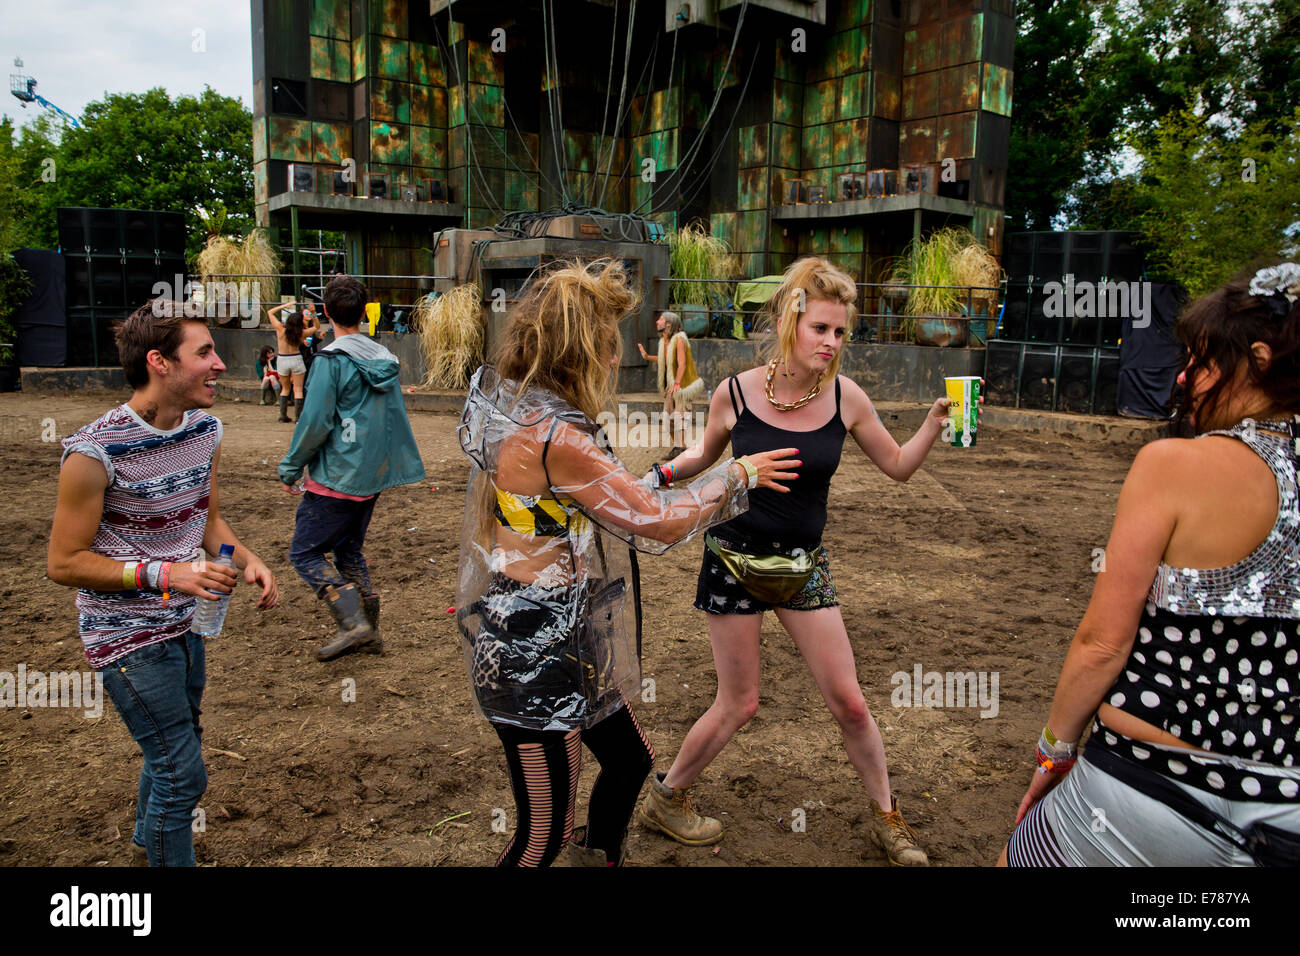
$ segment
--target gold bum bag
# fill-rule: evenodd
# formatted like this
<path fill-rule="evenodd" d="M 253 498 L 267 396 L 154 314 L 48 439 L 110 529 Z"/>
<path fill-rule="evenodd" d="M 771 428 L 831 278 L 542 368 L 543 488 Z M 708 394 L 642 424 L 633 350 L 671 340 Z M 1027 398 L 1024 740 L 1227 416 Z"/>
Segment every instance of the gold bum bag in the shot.
<path fill-rule="evenodd" d="M 781 604 L 787 602 L 803 589 L 814 571 L 821 548 L 798 556 L 778 555 L 753 555 L 722 547 L 710 533 L 705 536 L 706 546 L 717 556 L 733 577 L 737 579 L 754 598 L 769 604 Z"/>

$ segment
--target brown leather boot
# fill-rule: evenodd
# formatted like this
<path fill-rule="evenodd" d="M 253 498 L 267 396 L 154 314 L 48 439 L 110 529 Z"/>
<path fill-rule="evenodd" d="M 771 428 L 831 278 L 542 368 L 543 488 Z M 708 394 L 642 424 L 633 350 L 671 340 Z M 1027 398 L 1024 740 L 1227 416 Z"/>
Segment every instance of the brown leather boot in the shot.
<path fill-rule="evenodd" d="M 689 799 L 688 788 L 669 788 L 663 782 L 665 773 L 656 773 L 651 779 L 651 787 L 638 817 L 644 825 L 660 832 L 685 845 L 694 846 L 713 845 L 722 839 L 722 825 L 717 819 L 701 815 L 695 811 Z"/>
<path fill-rule="evenodd" d="M 890 812 L 886 813 L 873 798 L 869 800 L 872 817 L 871 822 L 871 835 L 873 840 L 886 854 L 891 864 L 901 866 L 929 866 L 927 854 L 919 847 L 916 834 L 904 820 L 898 808 L 897 797 L 891 797 L 893 804 Z"/>
<path fill-rule="evenodd" d="M 621 843 L 619 862 L 613 863 L 609 862 L 603 850 L 585 847 L 586 827 L 576 827 L 570 841 L 564 847 L 551 865 L 555 867 L 606 867 L 621 866 L 626 863 L 628 838 L 626 832 Z"/>
<path fill-rule="evenodd" d="M 317 652 L 318 660 L 327 661 L 353 650 L 364 650 L 371 653 L 379 653 L 382 648 L 362 609 L 360 595 L 353 583 L 340 587 L 327 587 L 325 598 L 338 626 L 338 632 L 335 639 Z"/>

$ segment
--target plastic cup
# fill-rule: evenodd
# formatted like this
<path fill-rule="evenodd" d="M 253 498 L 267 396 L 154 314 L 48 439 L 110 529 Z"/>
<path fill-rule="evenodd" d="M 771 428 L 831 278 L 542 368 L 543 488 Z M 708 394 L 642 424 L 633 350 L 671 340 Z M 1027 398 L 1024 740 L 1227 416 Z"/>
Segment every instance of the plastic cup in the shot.
<path fill-rule="evenodd" d="M 958 447 L 973 447 L 976 443 L 980 388 L 980 378 L 976 376 L 945 377 L 946 392 L 951 404 L 949 411 L 952 428 L 952 436 L 951 445 Z"/>

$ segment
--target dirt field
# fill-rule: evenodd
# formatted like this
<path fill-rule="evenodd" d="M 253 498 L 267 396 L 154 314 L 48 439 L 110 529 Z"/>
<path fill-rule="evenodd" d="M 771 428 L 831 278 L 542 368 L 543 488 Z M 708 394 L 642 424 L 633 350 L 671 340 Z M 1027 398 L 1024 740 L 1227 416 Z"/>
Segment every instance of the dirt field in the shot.
<path fill-rule="evenodd" d="M 221 401 L 214 410 L 226 425 L 220 477 L 222 510 L 236 532 L 278 574 L 282 604 L 259 614 L 247 585 L 236 592 L 223 635 L 209 642 L 203 745 L 211 782 L 201 803 L 207 827 L 195 842 L 201 865 L 483 865 L 492 863 L 509 836 L 492 828 L 497 807 L 515 825 L 505 766 L 495 734 L 474 714 L 451 609 L 467 467 L 453 436 L 454 417 L 417 413 L 412 420 L 429 478 L 381 496 L 366 549 L 383 600 L 384 653 L 318 663 L 313 652 L 327 635 L 328 615 L 287 563 L 296 503 L 280 491 L 274 470 L 292 434 L 269 407 Z M 909 483 L 898 485 L 880 474 L 850 441 L 831 491 L 828 545 L 864 692 L 885 737 L 894 790 L 936 865 L 991 864 L 1009 834 L 1064 652 L 1090 594 L 1092 550 L 1105 545 L 1117 492 L 1136 448 L 986 428 L 973 451 L 939 447 Z M 764 622 L 762 698 L 758 715 L 705 771 L 696 802 L 728 827 L 718 848 L 687 848 L 633 826 L 629 861 L 635 865 L 885 865 L 866 832 L 866 798 L 811 677 L 773 615 Z M 107 700 L 99 719 L 57 708 L 0 708 L 0 865 L 124 865 L 142 756 Z M 43 576 L 61 450 L 41 434 L 65 436 L 125 396 L 0 394 L 0 565 L 0 670 L 85 671 L 72 593 Z M 643 563 L 646 676 L 655 680 L 655 698 L 636 709 L 665 770 L 691 723 L 711 702 L 715 684 L 704 616 L 690 607 L 702 545 L 695 542 Z M 997 672 L 997 716 L 981 717 L 979 708 L 893 707 L 891 675 L 921 670 Z M 595 770 L 588 754 L 578 820 Z M 636 470 L 652 459 L 642 450 L 626 457 Z M 355 702 L 343 701 L 346 678 L 355 680 Z"/>

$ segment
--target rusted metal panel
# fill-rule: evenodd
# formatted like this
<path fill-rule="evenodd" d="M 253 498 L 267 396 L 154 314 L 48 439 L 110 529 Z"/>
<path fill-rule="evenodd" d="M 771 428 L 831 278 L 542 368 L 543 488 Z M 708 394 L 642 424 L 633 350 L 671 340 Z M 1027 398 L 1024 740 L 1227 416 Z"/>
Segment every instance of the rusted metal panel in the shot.
<path fill-rule="evenodd" d="M 474 83 L 469 83 L 469 92 L 470 118 L 472 122 L 486 124 L 492 126 L 504 126 L 505 119 L 503 87 Z"/>
<path fill-rule="evenodd" d="M 903 23 L 909 27 L 932 22 L 940 18 L 943 12 L 943 0 L 905 0 L 903 12 Z"/>
<path fill-rule="evenodd" d="M 565 132 L 565 157 L 567 168 L 572 171 L 590 172 L 595 169 L 595 154 L 592 134 L 571 130 Z"/>
<path fill-rule="evenodd" d="M 469 80 L 473 82 L 496 85 L 504 85 L 503 57 L 491 51 L 490 43 L 484 43 L 471 40 L 468 44 L 469 61 L 468 66 Z"/>
<path fill-rule="evenodd" d="M 768 197 L 767 206 L 772 207 L 784 204 L 783 189 L 784 180 L 800 178 L 798 168 L 778 167 L 770 167 L 768 171 Z M 779 157 L 785 162 L 790 162 L 787 157 Z"/>
<path fill-rule="evenodd" d="M 986 62 L 983 66 L 983 89 L 979 105 L 981 109 L 1009 117 L 1012 112 L 1012 86 L 1013 74 L 1011 70 Z"/>
<path fill-rule="evenodd" d="M 798 239 L 798 252 L 799 256 L 812 255 L 827 255 L 829 251 L 829 236 L 827 227 L 818 227 L 800 233 Z"/>
<path fill-rule="evenodd" d="M 373 79 L 370 85 L 370 118 L 376 120 L 382 120 L 405 124 L 410 122 L 411 116 L 410 109 L 411 103 L 410 84 L 393 80 Z"/>
<path fill-rule="evenodd" d="M 308 162 L 312 161 L 312 134 L 310 121 L 276 116 L 270 116 L 268 120 L 268 135 L 267 154 L 269 159 Z"/>
<path fill-rule="evenodd" d="M 469 124 L 470 143 L 473 149 L 472 161 L 480 165 L 503 166 L 508 164 L 504 130 L 499 128 Z"/>
<path fill-rule="evenodd" d="M 858 118 L 835 124 L 833 162 L 839 166 L 853 166 L 865 171 L 865 165 L 868 155 L 868 122 L 866 118 Z"/>
<path fill-rule="evenodd" d="M 740 128 L 738 132 L 738 167 L 743 168 L 765 165 L 768 160 L 768 124 L 760 124 Z"/>
<path fill-rule="evenodd" d="M 766 208 L 768 195 L 767 181 L 768 177 L 768 171 L 766 167 L 754 167 L 740 170 L 737 194 L 737 208 L 743 210 L 750 210 Z"/>
<path fill-rule="evenodd" d="M 937 114 L 948 114 L 978 109 L 980 96 L 980 71 L 978 63 L 967 63 L 939 71 L 939 96 Z"/>
<path fill-rule="evenodd" d="M 410 77 L 412 82 L 434 86 L 446 86 L 446 81 L 438 48 L 431 44 L 412 42 L 410 46 Z"/>
<path fill-rule="evenodd" d="M 899 159 L 901 163 L 933 163 L 937 161 L 937 140 L 936 119 L 930 118 L 901 123 L 899 135 Z"/>
<path fill-rule="evenodd" d="M 860 253 L 864 251 L 864 229 L 860 227 L 843 227 L 830 229 L 830 251 L 837 254 L 852 253 Z"/>
<path fill-rule="evenodd" d="M 463 125 L 466 121 L 464 88 L 460 86 L 454 85 L 447 88 L 448 106 L 448 127 Z"/>
<path fill-rule="evenodd" d="M 863 24 L 869 23 L 871 18 L 871 0 L 842 0 L 836 7 L 833 24 L 836 29 L 845 29 Z"/>
<path fill-rule="evenodd" d="M 940 78 L 940 72 L 931 71 L 909 75 L 902 78 L 902 105 L 901 119 L 910 120 L 933 116 L 938 113 Z"/>
<path fill-rule="evenodd" d="M 837 81 L 838 98 L 837 109 L 837 118 L 841 120 L 857 118 L 867 114 L 867 95 L 869 94 L 871 74 L 867 72 L 857 72 L 841 78 Z"/>
<path fill-rule="evenodd" d="M 314 36 L 309 37 L 311 73 L 313 78 L 341 82 L 349 82 L 351 73 L 350 54 L 350 43 L 346 41 Z"/>
<path fill-rule="evenodd" d="M 367 73 L 367 45 L 366 37 L 353 40 L 351 45 L 352 63 L 352 82 L 359 82 L 365 80 Z"/>
<path fill-rule="evenodd" d="M 351 37 L 350 20 L 350 0 L 315 0 L 311 5 L 310 24 L 310 31 L 313 36 L 329 37 L 347 40 Z"/>
<path fill-rule="evenodd" d="M 800 125 L 801 121 L 803 104 L 803 88 L 802 84 L 776 79 L 773 86 L 773 118 L 776 122 L 791 125 Z"/>
<path fill-rule="evenodd" d="M 936 156 L 939 161 L 946 158 L 959 159 L 975 157 L 976 141 L 976 120 L 978 114 L 974 111 L 942 116 L 937 119 L 937 133 Z"/>
<path fill-rule="evenodd" d="M 679 126 L 680 87 L 672 87 L 668 89 L 656 91 L 650 95 L 650 111 L 648 131 L 661 131 Z"/>
<path fill-rule="evenodd" d="M 410 146 L 408 126 L 394 122 L 380 122 L 372 121 L 370 125 L 370 154 L 374 162 L 391 164 L 410 165 Z"/>
<path fill-rule="evenodd" d="M 409 80 L 410 72 L 410 46 L 408 41 L 389 37 L 371 35 L 371 57 L 370 68 L 373 75 L 390 79 L 405 81 Z"/>
<path fill-rule="evenodd" d="M 412 164 L 429 167 L 443 167 L 447 166 L 446 130 L 427 127 L 412 126 L 410 129 L 411 147 L 410 159 Z"/>
<path fill-rule="evenodd" d="M 253 163 L 254 191 L 254 197 L 257 204 L 266 204 L 269 200 L 268 177 L 268 163 L 264 161 Z"/>
<path fill-rule="evenodd" d="M 941 56 L 941 24 L 932 23 L 905 31 L 903 43 L 903 75 L 936 69 L 940 64 Z"/>
<path fill-rule="evenodd" d="M 431 101 L 431 88 L 418 84 L 412 84 L 410 88 L 410 104 L 409 117 L 412 125 L 424 126 L 441 125 L 433 123 Z"/>
<path fill-rule="evenodd" d="M 935 65 L 947 67 L 980 60 L 983 41 L 983 14 L 976 15 L 949 21 L 942 24 L 941 62 Z"/>
<path fill-rule="evenodd" d="M 407 38 L 408 0 L 369 0 L 369 28 L 371 32 L 397 38 Z M 414 3 L 422 3 L 424 0 L 409 0 Z"/>
<path fill-rule="evenodd" d="M 774 62 L 774 74 L 776 78 L 803 83 L 807 53 L 795 53 L 790 50 L 788 42 L 775 43 Z M 783 38 L 788 38 L 790 34 L 786 33 Z"/>
<path fill-rule="evenodd" d="M 255 118 L 253 122 L 252 135 L 252 154 L 254 163 L 264 162 L 267 158 L 267 122 L 265 118 Z"/>
<path fill-rule="evenodd" d="M 832 122 L 835 118 L 837 110 L 837 80 L 832 78 L 819 83 L 810 85 L 805 88 L 804 117 L 804 125 Z"/>
<path fill-rule="evenodd" d="M 872 70 L 869 74 L 870 80 L 870 95 L 868 103 L 868 112 L 870 116 L 896 121 L 901 120 L 901 78 L 896 75 Z"/>
<path fill-rule="evenodd" d="M 801 170 L 811 170 L 831 165 L 833 161 L 833 137 L 831 124 L 806 126 L 803 131 L 803 135 L 800 166 Z"/>
<path fill-rule="evenodd" d="M 314 122 L 312 126 L 313 130 L 313 162 L 337 165 L 345 158 L 352 156 L 352 129 L 347 123 L 336 123 Z"/>
<path fill-rule="evenodd" d="M 721 239 L 734 249 L 737 229 L 738 213 L 734 212 L 727 212 L 710 215 L 710 232 L 713 237 Z"/>
<path fill-rule="evenodd" d="M 796 168 L 800 165 L 802 151 L 801 147 L 802 133 L 800 127 L 774 123 L 770 127 L 769 137 L 771 145 L 771 154 L 774 162 L 778 162 L 787 167 Z"/>

